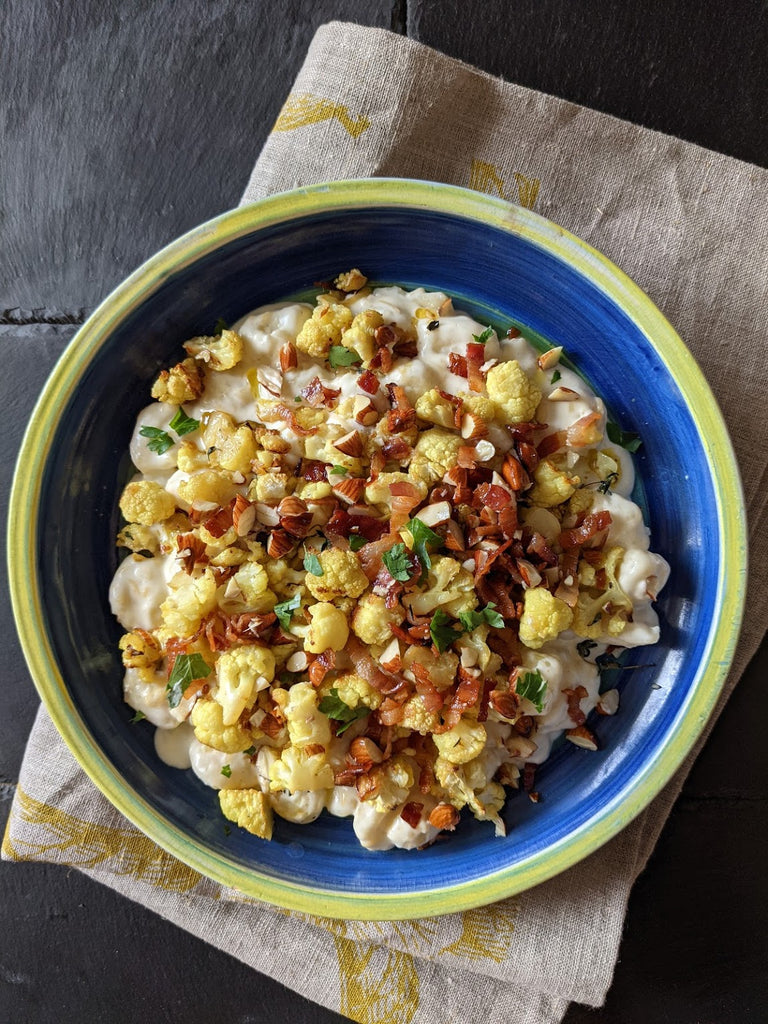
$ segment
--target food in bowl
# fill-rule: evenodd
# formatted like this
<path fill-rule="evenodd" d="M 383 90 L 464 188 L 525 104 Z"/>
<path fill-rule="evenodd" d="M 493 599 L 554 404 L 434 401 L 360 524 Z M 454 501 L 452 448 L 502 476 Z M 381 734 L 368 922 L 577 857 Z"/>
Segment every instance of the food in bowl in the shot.
<path fill-rule="evenodd" d="M 223 815 L 260 837 L 271 838 L 274 813 L 297 823 L 311 822 L 323 811 L 352 818 L 356 835 L 366 849 L 420 848 L 456 826 L 463 807 L 505 834 L 501 813 L 508 789 L 522 788 L 538 800 L 534 774 L 560 736 L 587 750 L 598 748 L 587 714 L 617 710 L 618 691 L 601 692 L 598 659 L 613 649 L 656 643 L 660 627 L 651 603 L 667 580 L 668 565 L 652 551 L 639 507 L 632 501 L 634 437 L 607 423 L 604 405 L 554 348 L 540 353 L 513 327 L 505 337 L 454 308 L 445 293 L 370 286 L 359 270 L 340 275 L 315 301 L 263 306 L 233 326 L 186 342 L 186 358 L 161 373 L 151 391 L 156 401 L 139 414 L 130 450 L 138 475 L 126 485 L 119 504 L 127 522 L 117 541 L 133 553 L 118 567 L 110 592 L 113 611 L 127 632 L 121 640 L 125 701 L 154 726 L 158 756 L 218 790 Z"/>

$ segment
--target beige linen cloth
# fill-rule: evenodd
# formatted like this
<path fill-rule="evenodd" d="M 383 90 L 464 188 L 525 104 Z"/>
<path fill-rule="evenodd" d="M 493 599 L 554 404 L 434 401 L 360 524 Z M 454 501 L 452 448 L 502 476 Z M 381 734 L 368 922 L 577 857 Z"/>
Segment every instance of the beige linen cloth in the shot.
<path fill-rule="evenodd" d="M 768 383 L 764 351 L 768 276 L 768 171 L 496 79 L 389 32 L 335 23 L 321 28 L 253 172 L 243 203 L 295 186 L 336 178 L 395 176 L 445 181 L 502 196 L 551 218 L 602 250 L 645 289 L 680 332 L 703 368 L 724 411 L 741 466 L 749 515 L 751 562 L 748 614 L 722 704 L 764 636 L 768 609 L 766 503 L 768 424 L 762 415 Z M 31 736 L 3 848 L 6 859 L 54 861 L 76 867 L 308 997 L 365 1024 L 470 1024 L 551 1024 L 560 1020 L 570 1000 L 600 1006 L 612 981 L 629 891 L 644 866 L 693 759 L 693 754 L 660 796 L 617 838 L 575 868 L 531 891 L 477 911 L 408 923 L 354 923 L 315 919 L 248 900 L 196 874 L 160 850 L 117 814 L 86 778 L 41 710 Z"/>

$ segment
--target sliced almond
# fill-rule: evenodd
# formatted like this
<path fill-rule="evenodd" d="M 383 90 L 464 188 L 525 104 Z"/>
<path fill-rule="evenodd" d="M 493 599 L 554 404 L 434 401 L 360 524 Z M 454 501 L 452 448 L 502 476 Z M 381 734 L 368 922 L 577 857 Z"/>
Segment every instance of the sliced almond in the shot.
<path fill-rule="evenodd" d="M 489 696 L 489 703 L 498 714 L 505 718 L 512 720 L 517 716 L 520 708 L 520 700 L 514 692 L 508 691 L 492 690 Z"/>
<path fill-rule="evenodd" d="M 269 527 L 276 527 L 279 523 L 279 515 L 276 509 L 265 503 L 256 501 L 253 505 L 256 520 L 262 525 Z"/>
<path fill-rule="evenodd" d="M 549 401 L 558 402 L 570 402 L 580 400 L 583 396 L 577 392 L 569 388 L 560 386 L 556 388 L 547 396 Z"/>
<path fill-rule="evenodd" d="M 268 555 L 272 558 L 279 558 L 291 551 L 295 547 L 296 540 L 283 529 L 278 528 L 272 531 L 268 539 L 266 548 Z"/>
<path fill-rule="evenodd" d="M 558 346 L 548 350 L 540 355 L 537 360 L 537 364 L 541 370 L 546 370 L 551 369 L 559 363 L 563 350 L 563 346 Z"/>
<path fill-rule="evenodd" d="M 488 426 L 476 413 L 470 412 L 465 412 L 462 418 L 461 425 L 461 436 L 468 440 L 475 440 L 486 437 L 488 433 Z"/>
<path fill-rule="evenodd" d="M 495 446 L 489 441 L 485 439 L 481 439 L 477 441 L 475 448 L 475 456 L 477 461 L 484 462 L 490 461 L 495 456 L 496 452 Z"/>
<path fill-rule="evenodd" d="M 344 454 L 354 458 L 360 458 L 363 453 L 363 444 L 362 439 L 357 430 L 352 430 L 333 443 L 333 447 Z"/>
<path fill-rule="evenodd" d="M 441 830 L 453 830 L 459 822 L 460 816 L 458 810 L 450 804 L 444 803 L 439 803 L 434 807 L 429 816 L 429 823 L 434 827 Z"/>
<path fill-rule="evenodd" d="M 361 498 L 365 489 L 366 481 L 361 478 L 347 477 L 332 485 L 333 493 L 344 501 L 349 504 L 353 504 Z"/>
<path fill-rule="evenodd" d="M 358 395 L 354 397 L 353 410 L 354 419 L 362 425 L 370 426 L 377 422 L 379 414 L 370 399 L 363 395 Z"/>
<path fill-rule="evenodd" d="M 293 673 L 301 672 L 307 669 L 308 665 L 308 661 L 306 653 L 302 651 L 297 651 L 289 657 L 286 663 L 286 670 Z"/>
<path fill-rule="evenodd" d="M 619 705 L 619 691 L 616 689 L 611 689 L 601 694 L 595 709 L 602 715 L 607 716 L 613 715 L 618 711 Z"/>
<path fill-rule="evenodd" d="M 438 316 L 446 316 L 453 313 L 454 309 L 452 300 L 449 296 L 441 303 L 437 310 Z"/>
<path fill-rule="evenodd" d="M 451 507 L 447 501 L 441 501 L 429 505 L 419 510 L 416 517 L 430 527 L 437 525 L 450 519 L 451 515 Z"/>
<path fill-rule="evenodd" d="M 400 650 L 398 638 L 394 637 L 385 648 L 379 657 L 379 661 L 385 668 L 396 659 L 400 660 Z"/>
<path fill-rule="evenodd" d="M 250 502 L 242 495 L 238 494 L 235 499 L 235 504 L 233 508 L 233 524 L 237 535 L 242 537 L 247 535 L 254 526 L 256 519 L 256 510 L 254 504 Z"/>
<path fill-rule="evenodd" d="M 281 370 L 284 372 L 297 367 L 298 361 L 297 349 L 292 342 L 286 342 L 280 349 L 279 357 Z"/>
<path fill-rule="evenodd" d="M 365 768 L 367 772 L 373 765 L 382 763 L 384 759 L 384 755 L 382 751 L 373 740 L 368 737 L 356 737 L 350 745 L 349 752 L 352 759 L 359 765 Z"/>
<path fill-rule="evenodd" d="M 598 747 L 595 737 L 589 729 L 584 725 L 580 725 L 573 729 L 565 731 L 566 738 L 577 746 L 589 750 L 596 751 Z"/>

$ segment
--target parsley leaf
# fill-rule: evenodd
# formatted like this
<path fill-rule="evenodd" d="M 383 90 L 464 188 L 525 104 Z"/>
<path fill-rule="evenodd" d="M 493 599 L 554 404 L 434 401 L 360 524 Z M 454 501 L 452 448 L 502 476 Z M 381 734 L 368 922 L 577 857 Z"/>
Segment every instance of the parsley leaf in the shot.
<path fill-rule="evenodd" d="M 333 465 L 329 471 L 328 471 L 330 475 L 335 475 L 342 476 L 346 475 L 348 471 L 346 467 L 341 465 Z"/>
<path fill-rule="evenodd" d="M 322 698 L 318 705 L 318 709 L 329 718 L 333 719 L 341 723 L 341 727 L 337 728 L 336 735 L 340 735 L 354 722 L 368 715 L 371 709 L 362 703 L 355 708 L 350 707 L 340 698 L 337 687 L 332 687 L 328 695 Z"/>
<path fill-rule="evenodd" d="M 356 350 L 347 348 L 342 345 L 332 345 L 329 352 L 328 361 L 332 368 L 344 367 L 363 362 L 362 358 Z"/>
<path fill-rule="evenodd" d="M 156 454 L 161 455 L 171 448 L 175 443 L 171 436 L 165 431 L 157 427 L 147 426 L 143 426 L 139 432 L 141 436 L 148 438 L 148 448 Z"/>
<path fill-rule="evenodd" d="M 200 425 L 200 421 L 188 416 L 180 406 L 169 425 L 180 437 L 193 431 L 197 430 Z"/>
<path fill-rule="evenodd" d="M 306 572 L 318 577 L 323 575 L 323 570 L 317 554 L 307 551 L 305 551 L 303 566 Z"/>
<path fill-rule="evenodd" d="M 473 335 L 473 340 L 477 343 L 481 344 L 485 344 L 490 340 L 491 336 L 494 332 L 494 330 L 490 325 L 479 335 Z"/>
<path fill-rule="evenodd" d="M 223 331 L 228 329 L 228 324 L 223 318 L 219 317 L 216 322 L 214 329 L 214 336 L 220 335 Z"/>
<path fill-rule="evenodd" d="M 301 594 L 297 591 L 292 598 L 276 605 L 273 610 L 283 630 L 289 630 L 293 611 L 297 610 L 300 606 Z"/>
<path fill-rule="evenodd" d="M 228 763 L 221 768 L 221 774 L 227 778 L 231 778 L 232 771 L 231 767 Z"/>
<path fill-rule="evenodd" d="M 440 546 L 444 543 L 443 538 L 432 530 L 421 519 L 415 518 L 409 521 L 404 528 L 408 530 L 413 538 L 414 546 L 414 551 L 417 556 L 422 567 L 421 579 L 423 579 L 427 571 L 432 565 L 427 545 Z"/>
<path fill-rule="evenodd" d="M 251 757 L 254 756 L 257 752 L 255 745 L 252 745 L 243 751 L 243 755 Z"/>
<path fill-rule="evenodd" d="M 556 369 L 553 373 L 550 383 L 553 384 L 557 383 L 561 379 L 561 375 L 560 371 Z"/>
<path fill-rule="evenodd" d="M 300 395 L 294 397 L 294 402 L 297 403 L 301 403 L 303 400 L 301 396 Z"/>
<path fill-rule="evenodd" d="M 539 713 L 543 712 L 544 702 L 544 698 L 547 688 L 547 684 L 538 670 L 523 673 L 517 678 L 516 687 L 516 692 L 519 697 L 527 699 L 534 705 Z"/>
<path fill-rule="evenodd" d="M 642 441 L 637 433 L 623 430 L 615 423 L 609 421 L 606 425 L 607 435 L 612 442 L 624 448 L 631 453 L 637 452 L 642 443 Z"/>
<path fill-rule="evenodd" d="M 350 535 L 348 539 L 350 548 L 354 552 L 358 551 L 367 543 L 368 543 L 365 537 L 357 535 Z"/>
<path fill-rule="evenodd" d="M 446 612 L 439 608 L 435 612 L 430 623 L 430 634 L 434 644 L 437 649 L 441 653 L 447 649 L 453 641 L 459 637 L 461 631 L 457 631 L 453 626 L 453 622 Z"/>
<path fill-rule="evenodd" d="M 130 724 L 134 724 L 146 719 L 145 713 L 141 711 L 137 711 L 134 715 L 130 720 Z"/>
<path fill-rule="evenodd" d="M 393 578 L 400 582 L 406 582 L 410 579 L 411 573 L 407 552 L 404 544 L 400 543 L 394 545 L 390 550 L 385 552 L 382 556 L 382 561 Z"/>
<path fill-rule="evenodd" d="M 587 658 L 592 650 L 597 646 L 597 642 L 589 639 L 584 639 L 577 644 L 577 653 L 583 658 Z"/>
<path fill-rule="evenodd" d="M 176 657 L 171 674 L 166 685 L 166 694 L 169 707 L 174 708 L 178 706 L 187 687 L 195 680 L 206 678 L 211 672 L 211 668 L 199 653 L 187 654 L 182 653 Z"/>
<path fill-rule="evenodd" d="M 465 612 L 459 613 L 459 619 L 463 626 L 465 631 L 470 632 L 485 622 L 496 628 L 504 628 L 504 620 L 500 613 L 495 610 L 496 606 L 493 602 L 489 602 L 485 609 L 478 610 L 472 610 Z"/>

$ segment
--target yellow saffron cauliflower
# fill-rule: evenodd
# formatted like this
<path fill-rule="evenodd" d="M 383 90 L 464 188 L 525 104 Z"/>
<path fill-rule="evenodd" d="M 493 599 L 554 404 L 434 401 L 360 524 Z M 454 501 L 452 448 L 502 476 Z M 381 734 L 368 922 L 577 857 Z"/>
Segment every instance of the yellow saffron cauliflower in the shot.
<path fill-rule="evenodd" d="M 190 576 L 185 573 L 177 573 L 169 582 L 169 595 L 160 607 L 165 632 L 168 636 L 187 637 L 195 633 L 199 627 L 201 622 L 216 606 L 217 585 L 212 569 L 206 569 L 202 575 L 196 578 Z"/>
<path fill-rule="evenodd" d="M 230 753 L 239 753 L 249 749 L 253 744 L 254 739 L 251 733 L 243 728 L 238 723 L 225 725 L 223 719 L 224 712 L 222 707 L 216 700 L 204 698 L 197 701 L 190 715 L 190 720 L 198 741 L 221 752 Z"/>
<path fill-rule="evenodd" d="M 373 688 L 365 679 L 353 672 L 343 672 L 332 680 L 324 681 L 320 689 L 321 696 L 329 696 L 331 688 L 336 688 L 339 698 L 352 709 L 357 708 L 360 704 L 375 710 L 382 702 L 382 694 Z"/>
<path fill-rule="evenodd" d="M 403 597 L 403 603 L 417 615 L 425 615 L 439 607 L 443 608 L 456 617 L 461 613 L 475 608 L 478 602 L 473 575 L 456 560 L 447 556 L 436 556 L 432 559 L 432 565 L 428 572 L 426 588 Z"/>
<path fill-rule="evenodd" d="M 229 820 L 262 839 L 271 840 L 273 833 L 273 812 L 267 796 L 258 789 L 220 789 L 219 794 L 219 802 L 223 815 Z"/>
<path fill-rule="evenodd" d="M 367 367 L 375 354 L 376 348 L 374 337 L 376 329 L 382 326 L 384 322 L 382 315 L 377 310 L 367 310 L 356 315 L 351 324 L 342 334 L 339 343 L 348 349 L 355 351 L 361 358 L 363 367 Z"/>
<path fill-rule="evenodd" d="M 183 345 L 188 354 L 200 361 L 215 371 L 225 371 L 233 368 L 241 361 L 244 349 L 244 341 L 238 333 L 229 329 L 225 329 L 215 336 L 203 336 L 192 338 Z"/>
<path fill-rule="evenodd" d="M 418 397 L 415 404 L 417 415 L 421 419 L 447 429 L 455 428 L 454 416 L 455 406 L 449 400 L 441 395 L 439 389 L 433 388 Z"/>
<path fill-rule="evenodd" d="M 415 773 L 413 763 L 406 757 L 399 755 L 393 758 L 383 765 L 375 770 L 375 777 L 380 786 L 374 790 L 371 801 L 373 805 L 378 811 L 387 812 L 404 803 L 407 799 L 414 784 Z"/>
<path fill-rule="evenodd" d="M 288 690 L 273 691 L 282 695 L 277 702 L 281 709 L 286 720 L 291 744 L 296 747 L 302 747 L 312 744 L 318 744 L 327 748 L 331 741 L 331 733 L 328 717 L 318 710 L 318 693 L 309 683 L 296 683 Z"/>
<path fill-rule="evenodd" d="M 457 462 L 459 448 L 467 443 L 457 432 L 453 434 L 436 427 L 424 431 L 418 438 L 409 467 L 409 477 L 415 481 L 426 483 L 428 486 L 440 480 Z"/>
<path fill-rule="evenodd" d="M 499 363 L 488 371 L 486 379 L 486 387 L 489 398 L 493 401 L 498 418 L 507 423 L 527 422 L 533 420 L 542 396 L 540 391 L 515 359 Z"/>
<path fill-rule="evenodd" d="M 194 401 L 200 397 L 203 392 L 204 384 L 204 372 L 201 366 L 192 358 L 187 358 L 168 370 L 162 370 L 151 390 L 152 397 L 167 404 L 178 405 Z"/>
<path fill-rule="evenodd" d="M 324 358 L 328 356 L 331 346 L 340 344 L 343 332 L 351 326 L 354 318 L 348 307 L 340 304 L 330 303 L 316 306 L 310 318 L 306 321 L 296 337 L 296 347 L 301 351 L 315 358 Z"/>
<path fill-rule="evenodd" d="M 383 505 L 391 509 L 393 500 L 391 488 L 393 484 L 407 482 L 415 486 L 422 499 L 427 496 L 427 485 L 421 481 L 414 482 L 406 473 L 398 472 L 383 472 L 373 481 L 366 484 L 364 495 L 367 503 L 374 505 Z"/>
<path fill-rule="evenodd" d="M 620 636 L 626 627 L 633 608 L 632 601 L 619 585 L 617 577 L 625 551 L 621 546 L 614 546 L 603 551 L 601 560 L 602 564 L 594 565 L 582 560 L 579 566 L 580 589 L 573 616 L 572 630 L 583 638 L 609 640 Z M 605 577 L 604 586 L 598 586 L 597 570 L 603 570 Z"/>
<path fill-rule="evenodd" d="M 335 548 L 330 548 L 321 552 L 318 557 L 322 573 L 319 577 L 308 572 L 305 581 L 307 589 L 318 601 L 331 601 L 335 598 L 348 597 L 357 598 L 367 589 L 369 582 L 362 570 L 356 556 L 353 552 Z"/>
<path fill-rule="evenodd" d="M 217 685 L 212 696 L 222 707 L 224 725 L 232 725 L 237 721 L 244 710 L 252 705 L 258 691 L 267 687 L 274 678 L 275 670 L 275 656 L 269 648 L 255 645 L 250 645 L 223 652 L 216 663 Z"/>
<path fill-rule="evenodd" d="M 313 749 L 311 745 L 306 747 L 287 746 L 269 768 L 270 792 L 286 791 L 293 793 L 303 791 L 310 792 L 333 788 L 333 771 L 323 752 L 307 753 Z"/>
<path fill-rule="evenodd" d="M 573 613 L 567 604 L 553 595 L 544 587 L 539 586 L 525 590 L 523 615 L 521 616 L 519 630 L 521 642 L 531 649 L 539 649 L 549 640 L 553 639 L 572 625 Z"/>
<path fill-rule="evenodd" d="M 567 501 L 573 494 L 581 482 L 579 477 L 559 468 L 551 459 L 544 459 L 536 468 L 533 475 L 534 485 L 527 495 L 528 500 L 532 505 L 547 508 L 558 506 Z"/>
<path fill-rule="evenodd" d="M 369 592 L 363 594 L 356 604 L 352 619 L 352 630 L 368 646 L 385 645 L 392 639 L 391 625 L 400 625 L 403 618 L 403 611 L 399 605 L 392 609 L 387 608 L 384 598 Z"/>
<path fill-rule="evenodd" d="M 122 514 L 129 523 L 135 523 L 146 526 L 161 522 L 171 517 L 176 509 L 176 503 L 172 495 L 155 482 L 147 480 L 140 480 L 129 483 L 124 489 L 119 502 Z"/>
<path fill-rule="evenodd" d="M 311 619 L 309 629 L 304 641 L 304 648 L 307 652 L 319 654 L 328 649 L 335 651 L 342 651 L 346 645 L 349 634 L 349 628 L 346 616 L 340 609 L 328 602 L 320 602 L 307 608 Z"/>
<path fill-rule="evenodd" d="M 149 633 L 143 629 L 124 634 L 119 641 L 119 647 L 122 652 L 122 660 L 125 667 L 147 668 L 159 662 L 163 655 L 159 642 Z"/>
<path fill-rule="evenodd" d="M 486 737 L 486 730 L 482 723 L 461 719 L 455 726 L 445 732 L 434 735 L 433 739 L 441 757 L 452 764 L 463 764 L 479 756 L 485 747 Z"/>

